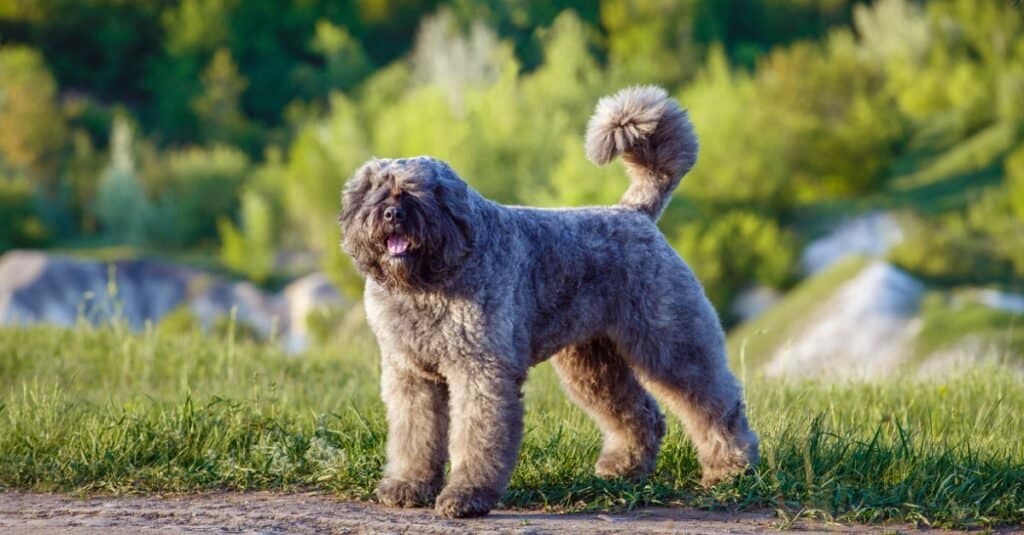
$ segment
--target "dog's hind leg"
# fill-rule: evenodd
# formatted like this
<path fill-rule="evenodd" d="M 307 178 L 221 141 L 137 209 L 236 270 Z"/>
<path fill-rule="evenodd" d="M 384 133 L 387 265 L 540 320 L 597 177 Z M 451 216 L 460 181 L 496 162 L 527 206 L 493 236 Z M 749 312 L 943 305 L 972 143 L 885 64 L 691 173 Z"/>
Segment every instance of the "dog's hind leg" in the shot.
<path fill-rule="evenodd" d="M 599 337 L 577 345 L 566 347 L 551 359 L 566 392 L 597 424 L 604 437 L 603 448 L 594 469 L 599 477 L 634 477 L 645 476 L 653 471 L 660 442 L 665 432 L 665 421 L 655 401 L 640 385 L 627 363 L 609 339 Z"/>
<path fill-rule="evenodd" d="M 710 486 L 756 465 L 758 458 L 758 439 L 748 425 L 741 388 L 727 366 L 723 340 L 712 312 L 702 315 L 693 313 L 694 307 L 689 307 L 689 317 L 683 314 L 675 316 L 682 321 L 661 323 L 651 322 L 625 336 L 620 348 L 628 354 L 640 381 L 680 419 L 695 446 L 702 469 L 702 484 Z"/>

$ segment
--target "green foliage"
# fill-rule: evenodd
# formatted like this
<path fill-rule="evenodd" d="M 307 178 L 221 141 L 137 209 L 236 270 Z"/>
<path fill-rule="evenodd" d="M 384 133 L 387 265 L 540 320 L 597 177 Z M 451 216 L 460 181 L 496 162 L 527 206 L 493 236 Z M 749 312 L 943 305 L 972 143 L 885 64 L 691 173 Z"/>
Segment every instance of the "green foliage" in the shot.
<path fill-rule="evenodd" d="M 731 69 L 721 48 L 713 47 L 706 65 L 681 98 L 691 108 L 702 145 L 699 165 L 682 186 L 687 194 L 706 201 L 755 204 L 783 214 L 802 203 L 865 193 L 877 188 L 893 158 L 893 145 L 902 136 L 901 120 L 895 112 L 894 104 L 882 90 L 885 80 L 879 68 L 866 59 L 861 47 L 845 29 L 833 33 L 825 44 L 801 43 L 771 52 L 752 76 Z"/>
<path fill-rule="evenodd" d="M 41 55 L 33 49 L 22 46 L 0 46 L 0 170 L 5 163 L 12 168 L 29 171 L 39 179 L 45 179 L 51 186 L 55 181 L 53 160 L 65 143 L 66 125 L 56 103 L 57 86 Z"/>
<path fill-rule="evenodd" d="M 136 245 L 144 243 L 146 239 L 147 228 L 153 216 L 153 209 L 134 175 L 129 171 L 112 169 L 105 173 L 101 180 L 95 203 L 95 211 L 106 235 L 115 242 Z"/>
<path fill-rule="evenodd" d="M 316 24 L 315 34 L 310 47 L 323 56 L 325 63 L 324 71 L 318 82 L 322 87 L 318 92 L 326 93 L 333 88 L 344 90 L 350 89 L 367 76 L 372 70 L 372 64 L 365 51 L 361 42 L 352 35 L 345 27 L 336 25 L 327 20 L 319 20 Z"/>
<path fill-rule="evenodd" d="M 295 358 L 273 347 L 217 335 L 147 333 L 132 337 L 116 327 L 0 329 L 0 488 L 15 490 L 138 493 L 220 490 L 324 490 L 348 498 L 369 499 L 382 468 L 386 422 L 379 398 L 375 349 L 358 338 Z M 511 507 L 614 510 L 657 504 L 746 510 L 772 508 L 787 516 L 812 515 L 829 521 L 882 523 L 891 520 L 961 528 L 1017 524 L 1024 520 L 1024 444 L 1007 438 L 1021 435 L 1024 388 L 1020 375 L 999 367 L 969 370 L 939 383 L 920 383 L 901 377 L 875 384 L 821 386 L 755 378 L 744 386 L 752 424 L 762 437 L 762 464 L 755 473 L 707 490 L 700 487 L 696 454 L 675 418 L 671 418 L 654 476 L 642 482 L 600 480 L 593 475 L 593 463 L 600 449 L 600 432 L 559 390 L 554 370 L 544 364 L 532 370 L 526 385 L 525 438 L 504 504 Z"/>
<path fill-rule="evenodd" d="M 693 3 L 670 0 L 608 0 L 601 2 L 600 13 L 602 26 L 608 33 L 607 41 L 609 77 L 618 85 L 649 83 L 665 86 L 676 87 L 692 74 L 699 61 L 698 48 L 692 42 Z"/>
<path fill-rule="evenodd" d="M 222 263 L 227 267 L 258 283 L 266 282 L 273 270 L 275 261 L 274 232 L 276 227 L 272 210 L 267 200 L 257 193 L 249 191 L 242 194 L 241 230 L 225 217 L 218 220 L 218 229 L 222 245 L 220 255 Z"/>
<path fill-rule="evenodd" d="M 660 226 L 705 281 L 717 306 L 725 311 L 740 289 L 758 284 L 781 288 L 792 283 L 798 246 L 832 215 L 876 205 L 909 211 L 911 239 L 893 255 L 909 270 L 946 282 L 1006 282 L 1022 274 L 1020 231 L 1023 156 L 1009 156 L 1024 138 L 1018 104 L 1024 91 L 1024 28 L 1021 11 L 999 0 L 920 2 L 907 0 L 847 1 L 765 0 L 672 2 L 667 0 L 535 1 L 372 1 L 344 7 L 322 0 L 286 4 L 232 0 L 166 0 L 141 4 L 111 0 L 49 0 L 43 3 L 0 2 L 0 29 L 9 43 L 0 50 L 4 72 L 0 119 L 0 171 L 34 181 L 38 217 L 57 239 L 101 239 L 216 252 L 229 268 L 260 280 L 268 278 L 276 251 L 311 251 L 331 278 L 352 297 L 362 291 L 360 278 L 338 247 L 339 190 L 366 158 L 430 154 L 446 160 L 481 193 L 500 202 L 556 206 L 614 203 L 626 185 L 621 163 L 598 169 L 584 158 L 581 139 L 596 99 L 626 84 L 662 83 L 688 107 L 702 143 L 698 164 L 684 182 Z M 105 168 L 102 154 L 116 115 L 129 118 L 138 135 L 130 144 L 131 168 Z M 61 10 L 94 24 L 96 34 L 87 36 Z M 81 49 L 49 31 L 58 28 L 83 37 Z M 115 15 L 150 33 L 126 36 L 124 22 L 103 20 Z M 93 81 L 81 71 L 96 58 L 104 65 Z"/>
<path fill-rule="evenodd" d="M 752 212 L 739 211 L 714 214 L 713 219 L 683 225 L 673 243 L 675 247 L 691 266 L 704 286 L 709 297 L 719 310 L 728 310 L 728 305 L 742 287 L 737 286 L 737 282 L 759 283 L 771 287 L 781 287 L 793 277 L 795 269 L 794 238 L 771 220 Z"/>
<path fill-rule="evenodd" d="M 1024 145 L 1021 145 L 1004 160 L 1006 180 L 1003 185 L 985 190 L 965 209 L 929 217 L 907 217 L 908 239 L 891 253 L 893 260 L 906 269 L 944 283 L 968 283 L 991 282 L 1011 284 L 1024 278 L 1024 185 Z"/>
<path fill-rule="evenodd" d="M 132 131 L 126 119 L 120 117 L 115 123 L 112 131 L 110 162 L 100 181 L 94 209 L 106 235 L 115 242 L 139 245 L 146 240 L 148 227 L 154 215 L 153 208 L 136 176 L 133 153 Z"/>
<path fill-rule="evenodd" d="M 154 223 L 152 234 L 155 240 L 167 245 L 182 247 L 212 242 L 218 235 L 217 222 L 219 218 L 232 215 L 239 204 L 239 193 L 250 169 L 250 161 L 244 153 L 233 147 L 216 145 L 211 148 L 192 148 L 166 153 L 157 164 L 145 171 L 159 201 L 157 208 L 159 214 Z"/>
<path fill-rule="evenodd" d="M 217 50 L 209 64 L 202 73 L 200 78 L 203 85 L 203 92 L 192 101 L 192 107 L 201 126 L 201 138 L 208 143 L 231 143 L 245 145 L 251 128 L 240 107 L 240 98 L 249 82 L 240 76 L 229 50 L 222 48 Z"/>
<path fill-rule="evenodd" d="M 0 176 L 0 252 L 14 248 L 22 248 L 39 247 L 47 244 L 51 237 L 50 231 L 41 220 L 36 212 L 33 189 L 27 180 L 19 179 L 11 179 Z"/>
<path fill-rule="evenodd" d="M 1024 220 L 1024 144 L 1020 144 L 1008 157 L 1005 161 L 1005 171 L 1007 183 L 1007 189 L 1006 194 L 1013 213 L 1019 219 Z"/>

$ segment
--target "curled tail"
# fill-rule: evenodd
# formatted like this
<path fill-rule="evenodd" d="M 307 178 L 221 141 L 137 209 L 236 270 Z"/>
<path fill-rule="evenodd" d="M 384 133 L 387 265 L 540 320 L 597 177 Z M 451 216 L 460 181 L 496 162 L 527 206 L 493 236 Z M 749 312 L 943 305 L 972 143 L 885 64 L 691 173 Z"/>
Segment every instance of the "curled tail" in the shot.
<path fill-rule="evenodd" d="M 588 123 L 586 138 L 586 151 L 589 159 L 599 165 L 607 164 L 621 153 L 632 183 L 620 200 L 619 205 L 642 211 L 654 220 L 658 219 L 681 179 L 695 164 L 698 150 L 698 142 L 686 112 L 663 89 L 653 86 L 637 86 L 624 89 L 613 95 L 601 99 Z"/>

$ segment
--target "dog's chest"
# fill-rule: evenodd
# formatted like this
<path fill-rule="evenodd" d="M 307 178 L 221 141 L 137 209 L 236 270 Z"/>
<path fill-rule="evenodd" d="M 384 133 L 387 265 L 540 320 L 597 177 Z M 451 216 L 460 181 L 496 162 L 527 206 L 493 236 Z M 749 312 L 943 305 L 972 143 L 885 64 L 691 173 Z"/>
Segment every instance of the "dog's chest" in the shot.
<path fill-rule="evenodd" d="M 411 364 L 426 371 L 435 372 L 442 360 L 472 353 L 480 344 L 479 329 L 473 327 L 479 324 L 479 311 L 472 303 L 449 299 L 424 297 L 418 298 L 381 299 L 376 303 L 367 302 L 367 309 L 376 334 L 383 347 L 392 347 Z"/>

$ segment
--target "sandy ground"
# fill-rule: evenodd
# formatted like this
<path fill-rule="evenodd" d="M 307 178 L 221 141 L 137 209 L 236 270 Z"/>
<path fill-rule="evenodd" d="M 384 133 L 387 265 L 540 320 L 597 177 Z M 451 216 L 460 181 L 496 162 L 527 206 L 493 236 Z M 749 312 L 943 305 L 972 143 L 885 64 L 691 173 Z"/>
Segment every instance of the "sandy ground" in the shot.
<path fill-rule="evenodd" d="M 321 494 L 277 494 L 261 493 L 225 493 L 168 497 L 98 497 L 83 499 L 57 495 L 22 493 L 0 493 L 0 533 L 11 535 L 61 533 L 118 535 L 132 533 L 300 533 L 375 533 L 417 533 L 453 535 L 459 533 L 508 533 L 527 534 L 626 533 L 630 535 L 653 533 L 741 534 L 792 529 L 808 532 L 896 533 L 918 531 L 910 526 L 849 526 L 803 521 L 790 525 L 784 524 L 770 512 L 721 513 L 681 508 L 654 508 L 622 514 L 556 514 L 532 511 L 496 511 L 483 519 L 441 520 L 425 509 L 396 510 L 369 503 L 343 501 Z"/>
<path fill-rule="evenodd" d="M 322 494 L 225 493 L 164 497 L 95 497 L 82 499 L 67 496 L 13 492 L 0 494 L 0 533 L 11 535 L 58 533 L 117 535 L 133 533 L 157 534 L 174 533 L 418 533 L 451 535 L 458 533 L 512 533 L 525 534 L 626 533 L 631 535 L 649 533 L 756 533 L 789 529 L 805 532 L 905 533 L 919 531 L 909 526 L 848 526 L 801 521 L 791 525 L 782 523 L 770 511 L 729 513 L 680 508 L 658 507 L 614 515 L 595 513 L 572 515 L 535 511 L 499 510 L 482 519 L 447 521 L 436 518 L 429 509 L 389 509 L 373 503 L 344 501 Z"/>

